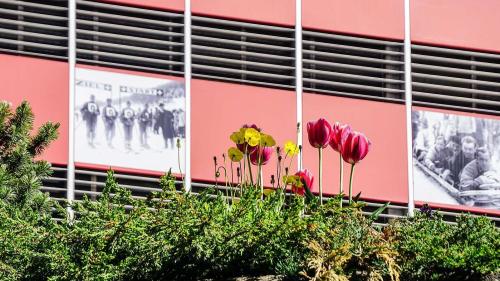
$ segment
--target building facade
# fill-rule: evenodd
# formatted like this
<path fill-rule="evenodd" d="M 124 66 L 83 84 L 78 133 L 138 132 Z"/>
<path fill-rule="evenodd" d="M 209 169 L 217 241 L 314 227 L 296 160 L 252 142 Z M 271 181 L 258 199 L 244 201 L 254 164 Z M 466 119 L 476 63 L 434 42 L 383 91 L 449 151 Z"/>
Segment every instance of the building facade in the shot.
<path fill-rule="evenodd" d="M 210 0 L 99 0 L 0 0 L 0 98 L 16 104 L 27 99 L 33 106 L 37 122 L 56 121 L 61 123 L 60 137 L 43 156 L 54 165 L 54 175 L 43 187 L 55 198 L 79 200 L 84 196 L 98 197 L 107 168 L 113 167 L 124 185 L 140 196 L 156 188 L 156 177 L 169 168 L 190 178 L 194 189 L 214 182 L 213 156 L 221 162 L 231 143 L 228 136 L 244 124 L 254 123 L 275 137 L 279 145 L 290 139 L 304 144 L 302 166 L 317 174 L 317 152 L 309 146 L 303 124 L 321 117 L 348 124 L 367 135 L 373 144 L 370 152 L 356 170 L 354 193 L 362 192 L 362 196 L 373 208 L 389 200 L 393 205 L 384 216 L 388 218 L 403 215 L 426 202 L 450 215 L 464 211 L 489 215 L 496 220 L 500 214 L 500 175 L 500 148 L 496 145 L 500 135 L 500 38 L 495 30 L 500 24 L 500 2 L 492 0 L 382 0 L 367 1 L 355 0 Z M 338 192 L 338 155 L 332 150 L 325 150 L 324 183 L 326 194 L 333 195 Z M 475 186 L 465 186 L 463 168 L 482 157 L 488 160 L 488 168 L 474 176 Z M 267 185 L 276 165 L 270 163 L 264 170 Z M 469 145 L 472 150 L 469 161 L 461 160 Z M 298 161 L 293 161 L 291 170 L 297 170 Z M 177 138 L 182 150 L 177 151 Z"/>

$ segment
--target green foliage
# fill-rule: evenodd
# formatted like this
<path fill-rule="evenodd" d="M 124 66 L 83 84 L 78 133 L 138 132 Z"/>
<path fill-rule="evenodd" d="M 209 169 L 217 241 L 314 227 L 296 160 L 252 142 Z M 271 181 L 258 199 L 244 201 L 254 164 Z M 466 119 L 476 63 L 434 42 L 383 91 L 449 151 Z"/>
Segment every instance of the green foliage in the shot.
<path fill-rule="evenodd" d="M 118 185 L 110 171 L 104 191 L 97 201 L 86 199 L 73 205 L 76 215 L 76 221 L 54 221 L 50 214 L 33 208 L 21 208 L 6 201 L 0 203 L 0 280 L 196 280 L 208 278 L 219 280 L 235 276 L 273 274 L 288 276 L 295 279 L 326 280 L 401 280 L 431 280 L 473 280 L 497 272 L 499 267 L 499 231 L 488 219 L 465 216 L 460 218 L 457 225 L 446 224 L 439 216 L 430 217 L 418 214 L 415 218 L 398 220 L 382 231 L 372 227 L 370 218 L 363 215 L 357 207 L 338 208 L 340 198 L 336 198 L 321 206 L 317 204 L 305 205 L 304 198 L 295 196 L 286 200 L 280 190 L 261 200 L 259 189 L 250 187 L 245 188 L 242 198 L 231 203 L 219 192 L 209 189 L 198 195 L 180 192 L 175 189 L 174 180 L 169 174 L 160 179 L 161 192 L 154 192 L 146 201 L 132 198 L 129 190 Z M 66 210 L 58 207 L 59 217 L 66 217 Z"/>
<path fill-rule="evenodd" d="M 285 198 L 281 188 L 262 199 L 260 187 L 244 186 L 242 196 L 234 201 L 211 188 L 198 195 L 176 191 L 174 178 L 169 173 L 160 179 L 161 192 L 153 192 L 147 200 L 133 198 L 129 190 L 120 186 L 110 170 L 102 195 L 95 202 L 87 198 L 70 206 L 75 212 L 75 220 L 68 220 L 67 210 L 54 203 L 39 191 L 42 179 L 49 174 L 49 165 L 43 161 L 34 160 L 57 135 L 58 124 L 46 123 L 33 137 L 30 133 L 33 127 L 33 115 L 27 103 L 23 103 L 13 113 L 7 103 L 0 103 L 0 280 L 200 280 L 204 279 L 221 280 L 237 276 L 274 274 L 296 279 L 323 280 L 422 280 L 474 280 L 500 273 L 500 232 L 488 218 L 466 216 L 460 217 L 456 225 L 446 224 L 439 215 L 418 214 L 412 219 L 398 219 L 382 230 L 372 227 L 373 217 L 367 217 L 360 212 L 364 204 L 356 199 L 351 206 L 340 207 L 340 195 L 323 205 L 306 189 L 306 197 L 294 196 Z M 375 213 L 383 212 L 384 206 Z"/>
<path fill-rule="evenodd" d="M 27 102 L 23 102 L 13 111 L 8 103 L 4 102 L 0 102 L 0 200 L 7 202 L 20 208 L 31 208 L 48 211 L 50 204 L 45 195 L 40 192 L 41 180 L 50 174 L 50 165 L 45 161 L 36 159 L 52 141 L 57 138 L 59 124 L 46 123 L 41 126 L 36 134 L 32 135 L 33 125 L 33 114 L 31 108 Z"/>
<path fill-rule="evenodd" d="M 469 215 L 463 215 L 458 218 L 456 225 L 447 224 L 439 214 L 433 214 L 417 213 L 414 218 L 398 220 L 385 230 L 400 253 L 398 262 L 403 268 L 402 280 L 480 280 L 486 276 L 500 273 L 500 232 L 490 220 L 484 217 L 473 217 Z"/>

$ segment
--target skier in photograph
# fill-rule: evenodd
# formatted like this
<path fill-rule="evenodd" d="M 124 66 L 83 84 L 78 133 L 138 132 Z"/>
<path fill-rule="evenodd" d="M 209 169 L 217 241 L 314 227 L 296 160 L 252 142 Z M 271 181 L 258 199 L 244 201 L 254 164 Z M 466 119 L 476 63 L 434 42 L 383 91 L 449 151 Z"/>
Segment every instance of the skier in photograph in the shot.
<path fill-rule="evenodd" d="M 91 94 L 90 99 L 90 100 L 83 105 L 80 111 L 81 111 L 82 116 L 82 120 L 86 122 L 87 132 L 87 137 L 88 145 L 91 147 L 95 147 L 94 145 L 94 141 L 96 134 L 97 117 L 100 113 L 99 108 L 96 102 L 95 101 L 95 96 Z"/>
<path fill-rule="evenodd" d="M 112 101 L 109 97 L 106 101 L 106 106 L 104 107 L 102 115 L 104 123 L 105 129 L 105 135 L 108 147 L 113 148 L 112 142 L 115 135 L 115 130 L 116 126 L 115 123 L 118 116 L 118 114 L 117 110 L 113 107 L 112 102 Z"/>
<path fill-rule="evenodd" d="M 127 150 L 131 150 L 131 143 L 133 135 L 133 129 L 135 117 L 135 113 L 133 109 L 131 107 L 131 103 L 132 102 L 128 101 L 126 102 L 126 106 L 122 111 L 121 116 L 120 118 L 123 125 L 124 130 L 125 142 L 125 147 Z"/>
<path fill-rule="evenodd" d="M 156 112 L 155 121 L 155 127 L 154 129 L 156 133 L 161 127 L 163 137 L 165 142 L 165 149 L 174 149 L 174 116 L 172 112 L 168 110 L 166 110 L 163 103 L 160 103 L 158 111 Z"/>
<path fill-rule="evenodd" d="M 145 148 L 149 148 L 148 141 L 148 128 L 153 125 L 152 124 L 153 119 L 152 114 L 149 107 L 149 103 L 145 103 L 145 107 L 139 116 L 139 120 L 140 138 L 141 146 Z"/>
<path fill-rule="evenodd" d="M 184 112 L 182 109 L 178 109 L 176 112 L 175 119 L 176 123 L 177 135 L 179 138 L 185 138 L 185 117 Z"/>

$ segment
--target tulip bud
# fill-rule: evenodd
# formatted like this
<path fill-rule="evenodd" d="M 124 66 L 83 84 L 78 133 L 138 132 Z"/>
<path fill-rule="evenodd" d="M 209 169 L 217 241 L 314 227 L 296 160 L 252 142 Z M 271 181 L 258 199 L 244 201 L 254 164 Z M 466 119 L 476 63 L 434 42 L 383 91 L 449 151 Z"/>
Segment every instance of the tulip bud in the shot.
<path fill-rule="evenodd" d="M 298 179 L 299 183 L 296 183 L 292 185 L 292 192 L 299 195 L 304 195 L 305 193 L 305 187 L 309 188 L 309 190 L 313 190 L 313 186 L 314 178 L 311 172 L 306 169 L 297 172 L 295 175 Z"/>
<path fill-rule="evenodd" d="M 332 130 L 331 126 L 325 119 L 321 118 L 314 122 L 308 122 L 307 125 L 308 139 L 311 145 L 316 148 L 325 148 L 329 144 L 331 136 Z"/>
<path fill-rule="evenodd" d="M 344 161 L 353 165 L 357 163 L 363 159 L 368 154 L 371 143 L 365 135 L 361 133 L 355 131 L 350 133 L 346 139 L 344 144 L 342 148 L 342 157 Z"/>
<path fill-rule="evenodd" d="M 258 147 L 255 151 L 250 154 L 250 162 L 254 165 L 263 165 L 267 164 L 271 157 L 273 150 L 271 147 Z"/>
<path fill-rule="evenodd" d="M 348 136 L 351 132 L 351 127 L 348 125 L 342 125 L 338 122 L 336 122 L 332 127 L 332 134 L 331 139 L 329 144 L 335 151 L 340 152 L 342 151 L 342 148 Z"/>

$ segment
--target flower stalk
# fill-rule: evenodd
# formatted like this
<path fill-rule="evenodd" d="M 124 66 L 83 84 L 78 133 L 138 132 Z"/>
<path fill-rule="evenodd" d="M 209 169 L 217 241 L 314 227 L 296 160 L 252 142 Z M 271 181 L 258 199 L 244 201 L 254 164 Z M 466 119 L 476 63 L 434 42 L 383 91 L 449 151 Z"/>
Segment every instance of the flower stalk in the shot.
<path fill-rule="evenodd" d="M 354 170 L 355 164 L 352 164 L 351 167 L 350 175 L 349 190 L 349 205 L 353 204 L 352 203 L 352 190 L 353 180 Z"/>
<path fill-rule="evenodd" d="M 319 155 L 319 190 L 320 200 L 320 204 L 323 205 L 323 194 L 322 177 L 322 161 L 323 155 L 322 150 L 324 150 L 320 147 L 319 149 L 318 147 Z"/>

